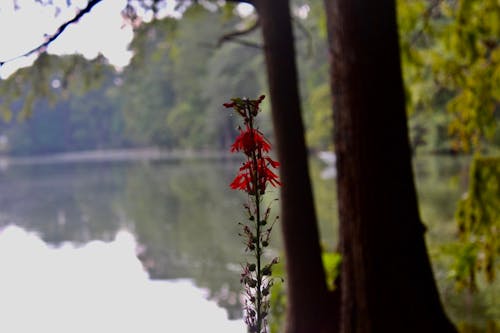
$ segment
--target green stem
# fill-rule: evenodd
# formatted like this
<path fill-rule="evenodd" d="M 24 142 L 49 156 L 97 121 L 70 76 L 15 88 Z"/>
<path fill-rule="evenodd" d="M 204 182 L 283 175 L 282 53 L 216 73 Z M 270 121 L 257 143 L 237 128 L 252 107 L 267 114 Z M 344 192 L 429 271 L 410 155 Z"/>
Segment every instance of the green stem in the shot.
<path fill-rule="evenodd" d="M 254 168 L 253 179 L 252 178 L 253 183 L 255 203 L 255 221 L 256 225 L 255 229 L 257 237 L 255 254 L 257 263 L 257 274 L 256 278 L 257 282 L 256 291 L 256 305 L 257 327 L 257 332 L 260 333 L 262 328 L 262 319 L 261 315 L 262 299 L 262 293 L 261 289 L 262 285 L 261 260 L 261 252 L 262 252 L 260 235 L 261 231 L 260 203 L 259 180 L 258 159 L 255 151 L 252 151 L 251 155 L 252 163 Z M 248 124 L 252 135 L 252 140 L 254 140 L 253 131 L 254 131 L 253 124 L 253 117 L 251 111 L 251 106 L 249 106 L 247 111 L 249 116 Z"/>
<path fill-rule="evenodd" d="M 257 316 L 257 332 L 259 333 L 261 332 L 262 322 L 261 314 L 262 296 L 261 288 L 262 284 L 261 263 L 260 224 L 261 219 L 260 218 L 260 200 L 258 190 L 257 190 L 255 195 L 256 215 L 256 233 L 257 237 L 256 248 L 257 272 L 257 298 L 256 296 L 257 304 L 257 310 L 256 308 Z"/>

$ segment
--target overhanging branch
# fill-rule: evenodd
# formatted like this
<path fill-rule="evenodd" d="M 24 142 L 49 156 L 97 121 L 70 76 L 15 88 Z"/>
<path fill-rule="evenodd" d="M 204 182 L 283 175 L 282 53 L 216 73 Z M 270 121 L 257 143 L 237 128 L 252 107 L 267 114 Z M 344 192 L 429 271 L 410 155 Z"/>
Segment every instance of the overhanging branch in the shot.
<path fill-rule="evenodd" d="M 32 55 L 32 54 L 45 52 L 47 47 L 63 33 L 68 26 L 77 22 L 85 15 L 91 11 L 93 7 L 103 0 L 89 0 L 86 7 L 79 11 L 74 18 L 64 23 L 58 28 L 54 34 L 47 36 L 45 42 L 26 52 L 17 56 L 4 60 L 0 60 L 0 67 L 9 62 Z M 219 47 L 226 41 L 231 40 L 235 42 L 246 46 L 258 48 L 262 48 L 262 46 L 256 43 L 237 39 L 237 37 L 243 35 L 252 31 L 258 27 L 258 20 L 253 26 L 245 30 L 227 34 L 221 37 L 218 42 Z M 230 3 L 244 3 L 253 4 L 253 0 L 225 0 Z"/>
<path fill-rule="evenodd" d="M 66 28 L 70 25 L 77 22 L 86 14 L 90 12 L 93 7 L 103 0 L 90 0 L 85 8 L 79 11 L 74 18 L 64 23 L 58 28 L 54 34 L 48 36 L 45 42 L 32 49 L 25 53 L 3 61 L 0 61 L 0 66 L 4 65 L 5 63 L 13 61 L 20 58 L 29 56 L 35 53 L 45 52 L 46 48 L 63 33 Z"/>
<path fill-rule="evenodd" d="M 260 22 L 258 18 L 251 26 L 246 29 L 242 30 L 235 31 L 225 34 L 219 38 L 217 45 L 217 47 L 221 47 L 223 43 L 230 41 L 233 42 L 246 46 L 257 48 L 262 48 L 262 45 L 250 41 L 246 41 L 239 38 L 238 37 L 249 34 L 250 33 L 254 31 L 260 26 Z"/>
<path fill-rule="evenodd" d="M 252 5 L 255 6 L 254 4 L 254 0 L 226 0 L 226 2 L 231 3 L 247 3 Z"/>

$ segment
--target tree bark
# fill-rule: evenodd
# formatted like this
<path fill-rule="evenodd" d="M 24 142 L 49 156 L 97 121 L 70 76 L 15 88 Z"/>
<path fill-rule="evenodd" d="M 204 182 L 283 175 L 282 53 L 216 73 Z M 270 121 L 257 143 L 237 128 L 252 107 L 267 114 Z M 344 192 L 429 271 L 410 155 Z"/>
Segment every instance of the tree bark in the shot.
<path fill-rule="evenodd" d="M 295 54 L 288 0 L 255 0 L 254 4 L 259 15 L 262 29 L 274 128 L 278 157 L 281 164 L 280 174 L 283 185 L 281 189 L 281 224 L 285 250 L 288 292 L 287 297 L 287 318 L 285 332 L 290 333 L 318 333 L 327 331 L 328 305 L 328 293 L 322 261 L 318 230 L 311 187 L 298 88 L 298 78 L 295 59 Z"/>
<path fill-rule="evenodd" d="M 400 64 L 395 5 L 393 0 L 368 1 L 364 0 L 324 0 L 327 12 L 331 60 L 331 75 L 334 117 L 334 140 L 337 158 L 337 180 L 340 225 L 339 233 L 342 262 L 341 278 L 342 284 L 340 333 L 380 332 L 385 333 L 457 332 L 443 311 L 434 279 L 424 240 L 425 228 L 420 220 L 411 164 L 404 94 Z"/>

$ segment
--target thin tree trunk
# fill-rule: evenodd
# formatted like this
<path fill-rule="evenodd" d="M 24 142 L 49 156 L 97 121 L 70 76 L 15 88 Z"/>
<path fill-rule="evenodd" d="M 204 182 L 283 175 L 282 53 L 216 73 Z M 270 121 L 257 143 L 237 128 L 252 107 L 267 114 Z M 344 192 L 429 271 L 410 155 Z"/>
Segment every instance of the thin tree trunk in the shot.
<path fill-rule="evenodd" d="M 280 173 L 283 185 L 281 191 L 281 223 L 285 249 L 288 291 L 287 300 L 287 314 L 286 333 L 313 333 L 326 332 L 328 309 L 328 293 L 321 258 L 321 252 L 313 197 L 311 188 L 298 89 L 298 79 L 295 60 L 295 54 L 288 0 L 255 0 L 255 5 L 258 12 L 262 28 L 271 101 L 272 114 L 279 161 L 281 162 Z"/>
<path fill-rule="evenodd" d="M 358 333 L 373 332 L 388 333 L 457 332 L 443 311 L 434 279 L 424 240 L 425 228 L 420 220 L 411 164 L 400 61 L 394 0 L 369 1 L 365 0 L 325 0 L 327 12 L 331 54 L 331 69 L 335 135 L 334 140 L 337 158 L 339 214 L 340 224 L 339 233 L 342 262 L 341 333 Z"/>

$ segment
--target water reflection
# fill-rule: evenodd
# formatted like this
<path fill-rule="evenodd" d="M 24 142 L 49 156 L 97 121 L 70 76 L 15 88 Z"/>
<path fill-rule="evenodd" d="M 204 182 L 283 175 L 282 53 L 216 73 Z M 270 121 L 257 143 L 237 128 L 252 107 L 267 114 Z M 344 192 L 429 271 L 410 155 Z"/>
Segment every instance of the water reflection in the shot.
<path fill-rule="evenodd" d="M 36 235 L 15 226 L 7 226 L 0 231 L 0 294 L 1 332 L 23 333 L 42 332 L 135 332 L 225 332 L 245 332 L 242 321 L 229 321 L 225 311 L 206 299 L 207 291 L 194 286 L 190 280 L 151 280 L 136 255 L 137 244 L 132 233 L 120 230 L 111 242 L 94 241 L 78 246 L 68 242 L 56 247 L 49 246 Z"/>
<path fill-rule="evenodd" d="M 244 258 L 243 249 L 237 236 L 239 231 L 236 220 L 244 215 L 240 208 L 244 198 L 231 192 L 227 185 L 238 165 L 233 162 L 162 161 L 152 162 L 143 161 L 131 163 L 89 163 L 24 165 L 4 170 L 0 175 L 0 226 L 15 224 L 37 232 L 45 242 L 58 246 L 68 241 L 81 244 L 96 240 L 111 241 L 119 228 L 126 228 L 134 233 L 142 248 L 139 257 L 153 279 L 172 279 L 191 278 L 198 287 L 208 288 L 210 297 L 228 310 L 230 318 L 241 318 L 241 308 L 238 301 L 240 288 L 238 272 L 234 270 Z"/>
<path fill-rule="evenodd" d="M 123 229 L 129 230 L 140 245 L 138 256 L 147 273 L 139 269 L 147 277 L 135 277 L 146 285 L 144 293 L 163 293 L 157 302 L 167 302 L 144 307 L 154 316 L 160 312 L 167 317 L 169 304 L 173 305 L 195 293 L 202 301 L 204 296 L 226 309 L 228 318 L 241 318 L 241 308 L 238 301 L 239 289 L 239 263 L 245 260 L 242 243 L 238 237 L 238 219 L 244 218 L 241 206 L 245 199 L 243 194 L 231 191 L 228 186 L 239 164 L 231 161 L 178 160 L 174 161 L 154 161 L 33 164 L 18 165 L 0 171 L 0 228 L 14 224 L 39 234 L 38 241 L 32 243 L 32 250 L 44 253 L 66 250 L 77 257 L 116 242 L 116 235 Z M 468 160 L 433 156 L 416 159 L 415 165 L 421 215 L 428 228 L 427 237 L 436 277 L 448 312 L 456 323 L 465 322 L 483 328 L 488 321 L 500 316 L 500 305 L 493 295 L 499 295 L 500 281 L 491 286 L 486 286 L 473 296 L 457 294 L 452 288 L 453 282 L 448 278 L 451 256 L 443 251 L 443 245 L 456 239 L 453 217 L 456 201 L 466 189 Z M 311 169 L 316 206 L 321 227 L 321 237 L 325 250 L 335 250 L 337 226 L 335 179 L 321 179 L 325 164 L 317 160 L 311 160 Z M 83 270 L 68 262 L 74 277 L 65 273 L 68 280 L 74 279 L 73 289 L 66 287 L 66 301 L 81 289 L 76 275 L 91 269 L 98 269 L 106 264 L 97 262 Z M 178 303 L 175 319 L 192 316 L 200 324 L 204 314 L 187 309 Z M 31 277 L 46 274 L 49 266 L 31 268 L 18 280 L 28 284 Z M 107 291 L 104 287 L 97 292 L 83 295 L 104 298 L 118 294 L 118 285 L 111 285 Z M 40 305 L 52 296 L 48 293 L 32 290 L 41 294 L 29 303 Z M 27 254 L 13 255 L 10 260 L 23 267 Z M 132 278 L 117 268 L 115 280 Z M 45 314 L 53 319 L 41 318 L 42 322 L 65 320 L 53 314 Z M 271 244 L 279 249 L 280 235 L 277 231 Z M 156 280 L 183 281 L 188 278 L 192 283 L 154 282 L 147 279 Z M 139 265 L 133 247 L 129 247 L 129 257 L 134 257 L 135 266 Z M 89 311 L 77 305 L 65 306 L 82 312 Z M 172 289 L 179 290 L 179 294 L 167 294 L 168 285 Z M 63 315 L 76 320 L 76 314 L 66 314 L 60 305 Z M 203 295 L 192 284 L 206 291 Z M 2 256 L 13 251 L 1 250 Z M 10 264 L 18 270 L 28 269 Z M 120 264 L 107 262 L 112 267 Z M 22 311 L 22 305 L 13 300 Z M 101 317 L 108 311 L 102 310 Z M 96 285 L 99 279 L 94 275 Z"/>

